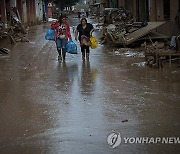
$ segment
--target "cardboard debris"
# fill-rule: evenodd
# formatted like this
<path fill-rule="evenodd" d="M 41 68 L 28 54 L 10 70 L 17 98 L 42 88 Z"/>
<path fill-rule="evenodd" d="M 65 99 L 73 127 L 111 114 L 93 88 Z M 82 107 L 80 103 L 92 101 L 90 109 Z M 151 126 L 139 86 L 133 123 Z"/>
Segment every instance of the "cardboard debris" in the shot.
<path fill-rule="evenodd" d="M 115 25 L 111 24 L 110 25 L 106 27 L 105 33 L 107 33 L 103 35 L 108 36 L 104 39 L 110 39 L 111 42 L 115 45 L 122 45 L 127 46 L 137 41 L 150 38 L 158 39 L 162 38 L 167 38 L 167 37 L 163 35 L 156 32 L 156 33 L 151 31 L 158 27 L 164 24 L 166 22 L 148 22 L 146 26 L 145 24 L 144 27 L 140 26 L 137 29 L 137 26 L 133 27 L 133 24 L 127 26 L 131 27 L 129 28 L 128 29 L 126 24 L 126 29 Z"/>
<path fill-rule="evenodd" d="M 151 44 L 148 44 L 145 42 L 140 46 L 144 47 L 145 51 L 145 55 L 146 65 L 151 66 L 149 67 L 161 68 L 163 67 L 163 63 L 168 61 L 171 67 L 171 64 L 172 60 L 179 59 L 180 59 L 180 51 L 178 47 L 174 48 L 170 46 L 170 41 L 169 43 L 167 42 L 165 43 L 156 41 L 155 43 L 151 42 Z M 177 36 L 176 43 L 176 45 L 179 41 L 179 38 Z"/>
<path fill-rule="evenodd" d="M 128 11 L 124 9 L 114 9 L 110 8 L 106 10 L 104 26 L 105 26 L 103 32 L 102 43 L 107 43 L 111 45 L 118 45 L 126 47 L 130 45 L 134 45 L 139 43 L 145 52 L 145 57 L 146 63 L 148 66 L 155 67 L 163 67 L 163 62 L 168 60 L 171 66 L 171 64 L 172 58 L 176 58 L 176 59 L 180 57 L 180 36 L 172 36 L 171 41 L 169 41 L 169 37 L 166 36 L 154 31 L 152 31 L 165 23 L 166 22 L 134 22 L 132 17 L 130 13 L 128 13 Z M 119 54 L 118 52 L 115 54 Z M 144 42 L 143 44 L 141 43 Z"/>
<path fill-rule="evenodd" d="M 143 36 L 144 36 L 149 33 L 154 29 L 160 26 L 166 22 L 148 22 L 148 25 L 144 27 L 137 30 L 138 31 L 133 32 L 126 36 L 125 35 L 125 40 L 126 40 L 125 44 L 128 45 L 136 41 Z"/>
<path fill-rule="evenodd" d="M 154 39 L 159 40 L 157 39 L 161 40 L 164 39 L 168 39 L 168 36 L 166 36 L 157 32 L 152 31 L 152 32 L 149 33 L 142 37 L 137 40 L 141 41 L 144 40 L 145 41 L 151 39 L 149 38 Z"/>
<path fill-rule="evenodd" d="M 145 38 L 145 36 L 147 37 L 151 37 L 150 35 L 154 35 L 153 36 L 153 38 L 160 39 L 160 36 L 158 33 L 154 34 L 151 33 L 152 30 L 160 26 L 166 22 L 134 22 L 134 20 L 132 14 L 127 10 L 123 8 L 113 9 L 115 8 L 106 8 L 104 12 L 104 32 L 102 40 L 103 43 L 106 42 L 106 41 L 115 45 L 120 45 L 127 46 L 143 38 L 144 40 Z M 147 36 L 146 36 L 148 33 L 149 35 Z M 161 34 L 161 36 L 162 38 L 163 36 Z M 166 36 L 164 37 L 165 39 L 166 37 Z"/>

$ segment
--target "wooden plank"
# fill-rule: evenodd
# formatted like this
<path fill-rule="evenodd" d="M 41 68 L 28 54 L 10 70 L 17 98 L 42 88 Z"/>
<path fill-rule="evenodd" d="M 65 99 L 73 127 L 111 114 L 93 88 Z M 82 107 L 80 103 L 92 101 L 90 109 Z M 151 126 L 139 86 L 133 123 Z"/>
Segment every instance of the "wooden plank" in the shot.
<path fill-rule="evenodd" d="M 137 30 L 138 31 L 133 32 L 126 36 L 125 37 L 125 41 L 126 39 L 125 45 L 128 45 L 136 41 L 140 38 L 151 32 L 152 30 L 160 26 L 166 22 L 148 22 L 148 25 L 144 27 Z"/>
<path fill-rule="evenodd" d="M 155 32 L 151 31 L 153 32 L 151 32 L 140 38 L 137 40 L 149 40 L 149 38 L 154 39 L 168 39 L 168 36 L 166 36 L 162 34 Z"/>
<path fill-rule="evenodd" d="M 16 13 L 17 11 L 17 16 L 21 24 L 21 19 L 18 9 L 17 9 Z"/>

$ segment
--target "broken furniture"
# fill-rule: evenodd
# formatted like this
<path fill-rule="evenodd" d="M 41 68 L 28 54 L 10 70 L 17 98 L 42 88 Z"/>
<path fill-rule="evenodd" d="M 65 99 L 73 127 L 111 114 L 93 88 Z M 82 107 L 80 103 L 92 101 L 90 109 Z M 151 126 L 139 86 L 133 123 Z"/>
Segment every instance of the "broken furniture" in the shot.
<path fill-rule="evenodd" d="M 171 68 L 172 59 L 176 58 L 180 58 L 180 51 L 173 50 L 164 46 L 162 43 L 162 45 L 157 42 L 155 42 L 155 43 L 148 47 L 146 44 L 147 43 L 144 43 L 145 51 L 145 56 L 146 64 L 151 67 L 162 68 L 163 68 L 163 61 L 169 61 L 169 64 Z"/>
<path fill-rule="evenodd" d="M 119 45 L 127 46 L 133 44 L 134 42 L 142 40 L 147 38 L 147 39 L 151 38 L 152 39 L 166 38 L 168 37 L 164 36 L 163 35 L 156 32 L 152 32 L 154 29 L 160 26 L 166 22 L 148 22 L 146 26 L 145 24 L 144 27 L 140 26 L 140 28 L 134 27 L 133 28 L 133 24 L 131 24 L 131 28 L 128 28 L 128 30 L 124 28 L 118 28 L 120 27 L 113 24 L 112 24 L 106 27 L 105 35 L 107 36 L 106 38 L 109 43 L 110 40 L 112 44 L 121 46 Z"/>

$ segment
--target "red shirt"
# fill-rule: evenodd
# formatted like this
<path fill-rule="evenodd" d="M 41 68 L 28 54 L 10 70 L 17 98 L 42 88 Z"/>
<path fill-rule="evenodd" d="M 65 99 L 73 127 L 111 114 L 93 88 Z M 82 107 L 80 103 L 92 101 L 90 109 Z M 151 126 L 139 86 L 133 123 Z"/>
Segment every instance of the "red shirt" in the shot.
<path fill-rule="evenodd" d="M 65 38 L 67 39 L 69 39 L 67 38 L 72 39 L 70 32 L 70 28 L 68 22 L 63 23 L 65 24 L 61 24 L 58 22 L 52 22 L 51 27 L 51 28 L 55 29 L 55 42 L 57 38 L 61 36 L 59 35 L 65 35 Z"/>

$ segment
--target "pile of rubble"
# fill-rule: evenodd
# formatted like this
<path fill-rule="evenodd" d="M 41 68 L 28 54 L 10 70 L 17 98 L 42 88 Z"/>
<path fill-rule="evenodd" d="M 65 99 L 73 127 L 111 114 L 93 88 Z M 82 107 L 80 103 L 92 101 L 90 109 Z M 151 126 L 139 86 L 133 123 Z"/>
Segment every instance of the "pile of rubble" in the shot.
<path fill-rule="evenodd" d="M 145 48 L 145 55 L 146 65 L 150 66 L 151 67 L 159 68 L 163 68 L 163 63 L 165 62 L 169 62 L 170 66 L 173 59 L 174 60 L 179 60 L 180 58 L 180 50 L 178 46 L 177 46 L 180 42 L 179 38 L 178 36 L 175 40 L 174 37 L 171 37 L 171 40 L 164 43 L 165 42 L 159 42 L 157 41 L 153 43 L 153 41 L 151 44 L 147 44 L 146 42 L 141 45 L 141 46 Z"/>
<path fill-rule="evenodd" d="M 131 13 L 125 9 L 123 8 L 105 8 L 104 13 L 104 24 L 117 24 L 121 26 L 123 28 L 125 28 L 125 25 L 128 24 L 133 23 L 134 19 L 133 21 L 133 17 Z"/>
<path fill-rule="evenodd" d="M 152 30 L 165 23 L 166 22 L 134 22 L 134 20 L 132 14 L 126 10 L 122 8 L 118 9 L 112 9 L 108 8 L 110 9 L 105 9 L 104 18 L 104 27 L 103 32 L 102 43 L 104 43 L 106 42 L 110 44 L 127 46 L 142 39 L 146 39 L 144 38 L 142 37 L 146 37 L 147 39 L 147 35 L 152 35 L 152 34 L 150 34 Z M 164 36 L 158 33 L 155 34 L 153 33 L 153 37 L 151 37 L 151 39 L 156 38 L 166 38 L 166 36 Z"/>
<path fill-rule="evenodd" d="M 17 13 L 16 13 L 12 11 L 11 16 L 11 20 L 7 23 L 5 23 L 1 22 L 0 25 L 0 39 L 4 39 L 8 38 L 10 40 L 11 44 L 15 44 L 15 43 L 20 41 L 23 42 L 29 42 L 29 41 L 26 37 L 26 35 L 28 31 L 28 29 L 25 29 L 21 22 L 20 17 L 18 17 Z"/>
<path fill-rule="evenodd" d="M 100 43 L 106 43 L 111 45 L 120 46 L 127 48 L 128 46 L 135 47 L 137 44 L 139 48 L 143 47 L 144 54 L 145 56 L 146 64 L 151 67 L 163 67 L 163 62 L 169 61 L 170 65 L 173 59 L 180 59 L 180 36 L 176 36 L 168 37 L 152 30 L 164 24 L 166 22 L 134 22 L 133 18 L 130 12 L 122 8 L 119 9 L 115 8 L 107 8 L 109 9 L 105 9 L 104 18 L 104 22 L 102 42 Z"/>
<path fill-rule="evenodd" d="M 5 55 L 10 53 L 10 50 L 6 48 L 0 48 L 0 55 Z"/>

